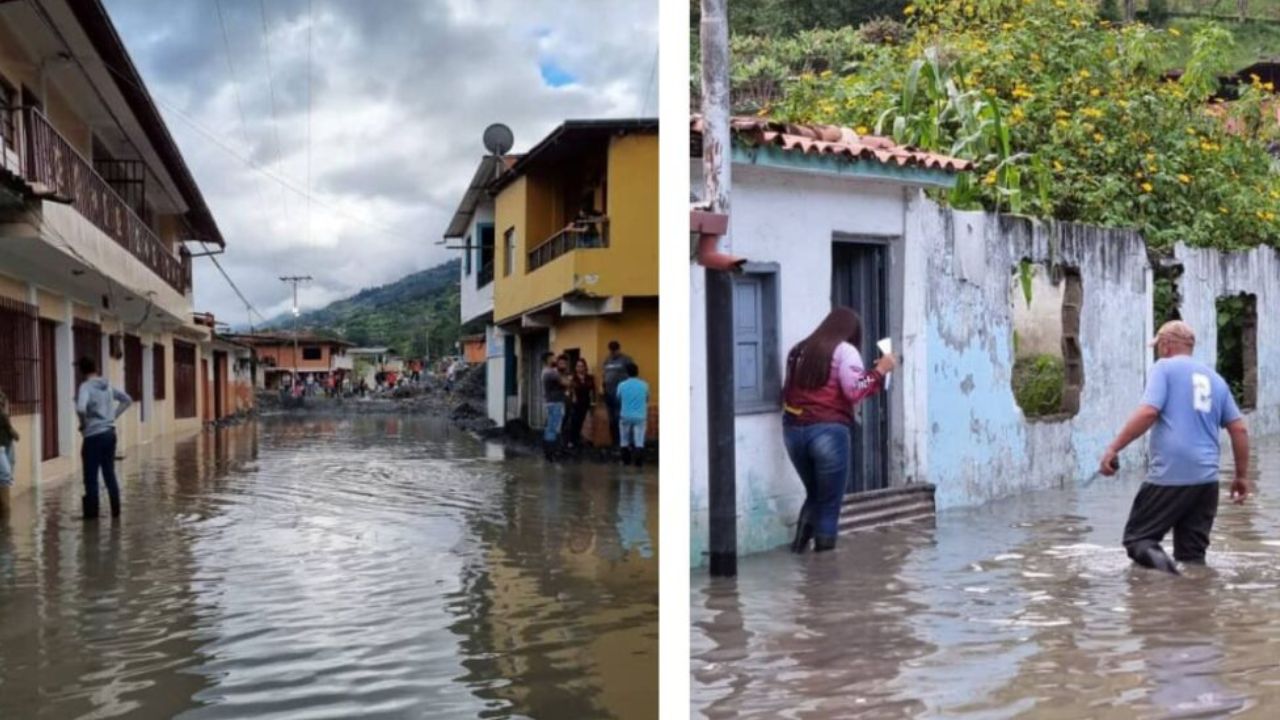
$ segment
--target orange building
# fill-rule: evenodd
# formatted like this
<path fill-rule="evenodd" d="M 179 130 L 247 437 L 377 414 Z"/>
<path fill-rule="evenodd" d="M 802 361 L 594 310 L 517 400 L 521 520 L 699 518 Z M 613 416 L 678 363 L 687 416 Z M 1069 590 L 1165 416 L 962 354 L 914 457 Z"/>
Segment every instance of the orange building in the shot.
<path fill-rule="evenodd" d="M 354 344 L 341 340 L 304 333 L 295 336 L 291 334 L 258 333 L 226 336 L 229 340 L 253 348 L 257 366 L 255 381 L 256 386 L 272 389 L 290 385 L 295 372 L 304 383 L 313 378 L 320 384 L 332 377 L 338 384 L 349 378 L 352 368 L 352 362 L 346 351 Z"/>

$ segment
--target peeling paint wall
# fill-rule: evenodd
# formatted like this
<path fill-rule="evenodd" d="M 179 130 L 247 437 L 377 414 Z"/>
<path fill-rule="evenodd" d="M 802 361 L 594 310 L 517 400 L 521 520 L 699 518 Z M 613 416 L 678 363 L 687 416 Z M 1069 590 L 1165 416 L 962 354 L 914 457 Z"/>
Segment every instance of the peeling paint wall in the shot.
<path fill-rule="evenodd" d="M 1141 397 L 1150 357 L 1145 343 L 1151 334 L 1151 280 L 1145 245 L 1137 233 L 1066 224 L 1047 225 L 977 212 L 956 212 L 922 201 L 914 210 L 906 243 L 925 246 L 928 256 L 926 292 L 926 343 L 909 362 L 926 364 L 928 469 L 922 478 L 936 485 L 938 508 L 975 504 L 1013 493 L 1079 481 L 1092 474 L 1101 452 Z M 1086 373 L 1079 414 L 1067 419 L 1027 421 L 1014 399 L 1011 383 L 1013 348 L 1012 267 L 1024 258 L 1049 265 L 1059 264 L 1080 269 L 1084 294 L 1079 338 Z M 1139 446 L 1125 452 L 1122 462 L 1136 464 L 1146 461 Z"/>
<path fill-rule="evenodd" d="M 1217 346 L 1216 299 L 1221 296 L 1251 293 L 1257 295 L 1257 357 L 1258 377 L 1257 410 L 1245 413 L 1251 434 L 1255 436 L 1280 433 L 1280 381 L 1275 381 L 1280 371 L 1280 258 L 1275 250 L 1261 246 L 1248 252 L 1225 253 L 1177 245 L 1174 256 L 1183 264 L 1183 273 L 1177 281 L 1180 297 L 1180 312 L 1182 319 L 1190 324 L 1197 334 L 1196 358 L 1212 366 L 1216 364 Z"/>

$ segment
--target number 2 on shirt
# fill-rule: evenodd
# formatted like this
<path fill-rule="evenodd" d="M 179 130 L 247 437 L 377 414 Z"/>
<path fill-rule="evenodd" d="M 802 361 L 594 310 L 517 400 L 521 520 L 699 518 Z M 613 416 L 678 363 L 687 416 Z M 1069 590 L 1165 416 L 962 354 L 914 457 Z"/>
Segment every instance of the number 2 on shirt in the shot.
<path fill-rule="evenodd" d="M 1198 412 L 1207 413 L 1211 411 L 1212 407 L 1211 401 L 1212 395 L 1211 383 L 1209 377 L 1201 373 L 1195 373 L 1192 375 L 1193 387 L 1193 403 L 1194 407 Z"/>

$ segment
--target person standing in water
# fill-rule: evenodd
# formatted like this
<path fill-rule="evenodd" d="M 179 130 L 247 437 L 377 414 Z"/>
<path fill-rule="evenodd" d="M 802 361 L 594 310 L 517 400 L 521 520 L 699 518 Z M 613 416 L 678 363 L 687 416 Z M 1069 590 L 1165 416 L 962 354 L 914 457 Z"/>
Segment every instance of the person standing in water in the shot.
<path fill-rule="evenodd" d="M 851 432 L 854 406 L 883 388 L 885 376 L 897 366 L 892 355 L 881 356 L 873 369 L 866 370 L 858 347 L 861 343 L 861 321 L 856 312 L 846 306 L 833 309 L 817 328 L 788 352 L 783 393 L 783 434 L 788 455 L 805 488 L 806 498 L 799 515 L 792 552 L 804 552 L 812 539 L 815 551 L 832 550 L 836 544 L 840 511 L 851 465 Z"/>
<path fill-rule="evenodd" d="M 554 352 L 546 352 L 543 356 L 544 368 L 541 379 L 543 384 L 543 398 L 545 410 L 545 425 L 543 437 L 544 455 L 547 461 L 554 462 L 559 456 L 561 431 L 564 423 L 566 401 L 567 397 L 566 389 L 568 381 L 566 369 L 567 361 L 563 356 L 558 358 Z"/>
<path fill-rule="evenodd" d="M 1196 341 L 1194 330 L 1186 322 L 1176 320 L 1165 323 L 1150 344 L 1156 348 L 1159 359 L 1149 372 L 1143 400 L 1102 456 L 1100 472 L 1111 477 L 1116 471 L 1113 462 L 1124 448 L 1150 430 L 1148 474 L 1134 500 L 1122 539 L 1130 559 L 1143 566 L 1178 573 L 1174 560 L 1187 564 L 1203 564 L 1218 506 L 1219 492 L 1220 430 L 1225 427 L 1230 437 L 1235 461 L 1231 494 L 1235 503 L 1242 503 L 1251 491 L 1248 479 L 1248 434 L 1246 424 L 1225 380 L 1216 371 L 1191 357 Z M 1170 559 L 1159 543 L 1171 529 L 1174 541 L 1174 559 Z"/>
<path fill-rule="evenodd" d="M 620 451 L 622 464 L 632 464 L 636 467 L 641 467 L 643 462 L 647 423 L 649 395 L 649 385 L 639 378 L 639 369 L 636 363 L 630 361 L 626 366 L 627 379 L 618 384 L 617 391 L 620 407 L 619 422 L 621 446 Z"/>
<path fill-rule="evenodd" d="M 11 499 L 10 494 L 14 479 L 15 456 L 14 445 L 21 437 L 13 427 L 10 418 L 10 405 L 6 395 L 0 390 L 0 519 L 8 513 Z"/>
<path fill-rule="evenodd" d="M 81 501 L 85 519 L 96 519 L 99 515 L 98 475 L 100 471 L 108 494 L 112 517 L 119 517 L 121 510 L 120 494 L 114 466 L 117 444 L 115 421 L 129 408 L 133 401 L 128 394 L 114 387 L 104 378 L 99 375 L 96 361 L 85 356 L 76 364 L 83 379 L 78 389 L 76 407 L 83 439 L 81 452 L 83 465 L 85 493 Z"/>
<path fill-rule="evenodd" d="M 609 353 L 601 365 L 602 371 L 603 393 L 609 420 L 611 440 L 616 448 L 620 446 L 620 430 L 619 423 L 621 408 L 620 402 L 617 396 L 617 388 L 619 384 L 627 379 L 626 366 L 633 362 L 631 357 L 621 352 L 621 344 L 616 340 L 612 340 L 608 344 Z"/>

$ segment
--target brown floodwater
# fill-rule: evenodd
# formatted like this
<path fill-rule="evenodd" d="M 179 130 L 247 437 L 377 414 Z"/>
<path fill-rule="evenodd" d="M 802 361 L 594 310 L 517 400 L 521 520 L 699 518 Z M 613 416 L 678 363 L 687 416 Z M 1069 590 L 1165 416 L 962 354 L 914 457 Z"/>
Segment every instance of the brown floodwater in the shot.
<path fill-rule="evenodd" d="M 514 457 L 432 418 L 366 416 L 337 419 L 277 418 L 136 450 L 122 463 L 125 515 L 121 522 L 78 520 L 79 482 L 52 486 L 22 498 L 7 525 L 0 524 L 0 718 L 597 718 L 649 718 L 657 716 L 657 474 L 589 464 L 549 468 L 538 458 Z"/>
<path fill-rule="evenodd" d="M 1140 478 L 1100 479 L 1090 486 L 1038 492 L 976 508 L 940 513 L 936 524 L 888 529 L 844 538 L 837 552 L 796 557 L 782 550 L 742 559 L 736 581 L 709 580 L 703 568 L 692 575 L 692 703 L 694 716 L 808 718 L 1034 718 L 1038 719 L 1280 717 L 1280 491 L 1280 445 L 1273 440 L 1256 453 L 1254 474 L 1262 493 L 1241 507 L 1222 501 L 1206 567 L 1190 568 L 1182 578 L 1132 566 L 1118 541 Z"/>

